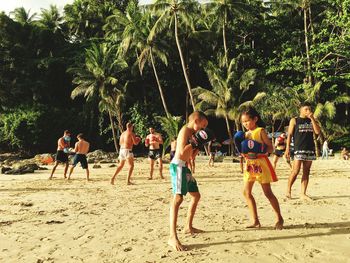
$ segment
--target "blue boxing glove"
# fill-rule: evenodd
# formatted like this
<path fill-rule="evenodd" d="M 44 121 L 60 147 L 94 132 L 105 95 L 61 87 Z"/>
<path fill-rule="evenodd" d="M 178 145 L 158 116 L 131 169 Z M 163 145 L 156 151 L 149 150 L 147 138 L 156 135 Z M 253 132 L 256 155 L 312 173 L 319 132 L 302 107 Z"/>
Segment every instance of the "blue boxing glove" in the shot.
<path fill-rule="evenodd" d="M 267 145 L 260 143 L 254 140 L 243 140 L 245 141 L 241 142 L 241 151 L 243 154 L 247 154 L 251 157 L 255 159 L 257 154 L 262 154 L 267 153 Z"/>
<path fill-rule="evenodd" d="M 69 147 L 68 149 L 67 147 L 63 149 L 63 152 L 68 154 L 69 152 Z"/>
<path fill-rule="evenodd" d="M 239 153 L 241 153 L 241 145 L 242 141 L 246 140 L 245 139 L 245 133 L 242 131 L 237 131 L 234 135 L 234 141 L 236 148 Z"/>
<path fill-rule="evenodd" d="M 210 129 L 206 128 L 198 131 L 193 135 L 189 141 L 193 149 L 198 149 L 205 144 L 213 140 L 215 137 L 213 133 Z"/>

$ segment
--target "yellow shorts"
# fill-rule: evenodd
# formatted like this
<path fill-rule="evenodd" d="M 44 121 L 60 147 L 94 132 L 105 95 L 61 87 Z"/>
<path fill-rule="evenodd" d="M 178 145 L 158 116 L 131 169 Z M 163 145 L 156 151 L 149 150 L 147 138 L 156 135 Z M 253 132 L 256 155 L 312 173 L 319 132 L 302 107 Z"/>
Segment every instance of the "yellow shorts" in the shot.
<path fill-rule="evenodd" d="M 250 182 L 257 181 L 262 184 L 267 183 L 275 182 L 278 181 L 276 174 L 267 156 L 265 155 L 261 155 L 263 156 L 260 156 L 256 159 L 247 159 L 246 157 L 246 163 L 244 171 L 244 181 L 248 181 Z"/>

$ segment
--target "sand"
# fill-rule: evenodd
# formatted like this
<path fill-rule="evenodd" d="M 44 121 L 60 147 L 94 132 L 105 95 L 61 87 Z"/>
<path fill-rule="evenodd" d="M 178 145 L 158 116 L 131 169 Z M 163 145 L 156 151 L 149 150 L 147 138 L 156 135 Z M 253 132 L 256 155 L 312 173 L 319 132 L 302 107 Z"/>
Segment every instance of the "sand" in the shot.
<path fill-rule="evenodd" d="M 244 229 L 250 221 L 247 207 L 242 194 L 242 180 L 238 164 L 227 161 L 215 164 L 214 168 L 209 168 L 203 158 L 198 160 L 196 175 L 202 196 L 193 225 L 207 232 L 190 237 L 179 231 L 179 236 L 182 243 L 188 246 L 188 251 L 176 252 L 166 245 L 168 236 L 169 201 L 171 197 L 171 186 L 169 180 L 168 164 L 164 168 L 166 180 L 157 179 L 148 181 L 148 164 L 146 159 L 139 159 L 135 165 L 134 186 L 126 186 L 126 169 L 117 177 L 115 187 L 108 183 L 115 169 L 103 163 L 101 169 L 91 169 L 92 182 L 85 182 L 84 170 L 77 167 L 70 183 L 62 179 L 63 167 L 58 167 L 54 180 L 47 180 L 50 171 L 38 171 L 33 174 L 19 175 L 0 175 L 0 262 L 285 262 L 350 262 L 350 162 L 337 159 L 315 161 L 312 168 L 308 193 L 315 199 L 311 202 L 301 201 L 298 198 L 300 191 L 300 180 L 296 182 L 293 188 L 293 200 L 284 199 L 289 169 L 281 159 L 276 170 L 280 180 L 273 184 L 272 188 L 280 202 L 282 213 L 285 220 L 285 229 L 281 231 L 273 230 L 275 219 L 272 209 L 262 192 L 260 185 L 256 184 L 253 190 L 257 203 L 262 229 Z M 179 213 L 179 230 L 184 226 L 189 199 L 187 195 Z"/>

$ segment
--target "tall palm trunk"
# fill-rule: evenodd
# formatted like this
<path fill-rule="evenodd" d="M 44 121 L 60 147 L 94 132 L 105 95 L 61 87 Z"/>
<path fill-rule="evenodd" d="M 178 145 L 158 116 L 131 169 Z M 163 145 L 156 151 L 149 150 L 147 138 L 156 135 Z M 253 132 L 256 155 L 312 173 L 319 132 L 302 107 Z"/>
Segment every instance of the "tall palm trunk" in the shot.
<path fill-rule="evenodd" d="M 114 144 L 117 154 L 119 151 L 117 141 L 117 139 L 113 123 L 113 120 L 112 115 L 110 110 L 108 110 L 109 117 L 112 131 Z"/>
<path fill-rule="evenodd" d="M 153 55 L 152 48 L 150 48 L 150 54 L 151 62 L 154 73 L 159 90 L 163 106 L 167 117 L 169 118 L 170 116 L 166 103 L 164 97 L 163 91 L 161 86 L 160 83 L 157 72 L 155 66 Z"/>
<path fill-rule="evenodd" d="M 223 37 L 224 53 L 225 53 L 224 57 L 225 63 L 225 65 L 228 69 L 228 53 L 226 37 L 226 31 L 227 15 L 227 11 L 225 10 L 224 18 L 223 23 L 223 27 L 222 31 Z"/>
<path fill-rule="evenodd" d="M 308 10 L 306 0 L 304 0 L 304 5 L 303 9 L 304 15 L 304 31 L 305 43 L 307 62 L 307 76 L 308 82 L 311 86 L 312 84 L 312 80 L 311 63 L 309 47 L 308 32 L 307 18 L 307 14 Z"/>
<path fill-rule="evenodd" d="M 178 21 L 176 12 L 174 13 L 175 31 L 175 38 L 178 50 L 180 57 L 182 67 L 186 83 L 189 95 L 190 95 L 191 102 L 193 109 L 194 112 L 195 110 L 195 105 L 192 92 L 190 83 L 186 70 L 186 66 L 184 60 L 183 55 L 180 44 L 178 36 Z"/>
<path fill-rule="evenodd" d="M 227 130 L 229 137 L 230 142 L 229 155 L 233 155 L 234 151 L 233 152 L 234 147 L 233 142 L 233 137 L 231 132 L 230 127 L 229 121 L 227 116 L 226 114 L 225 118 L 227 129 Z"/>

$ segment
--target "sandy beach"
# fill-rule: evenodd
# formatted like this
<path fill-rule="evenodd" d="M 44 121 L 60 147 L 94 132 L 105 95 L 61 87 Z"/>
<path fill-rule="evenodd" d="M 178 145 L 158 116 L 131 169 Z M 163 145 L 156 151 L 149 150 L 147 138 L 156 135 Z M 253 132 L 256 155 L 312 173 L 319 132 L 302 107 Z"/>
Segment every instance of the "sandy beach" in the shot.
<path fill-rule="evenodd" d="M 259 184 L 255 185 L 253 192 L 256 199 L 262 228 L 258 229 L 244 229 L 250 221 L 247 207 L 242 192 L 243 183 L 238 164 L 229 162 L 215 163 L 215 167 L 208 167 L 205 159 L 199 157 L 195 176 L 198 182 L 202 196 L 193 225 L 207 232 L 190 237 L 179 231 L 180 241 L 189 248 L 186 252 L 175 252 L 167 245 L 169 220 L 169 201 L 171 197 L 171 187 L 169 179 L 168 164 L 164 168 L 166 180 L 160 180 L 155 172 L 155 180 L 148 181 L 148 164 L 146 159 L 138 159 L 135 165 L 134 178 L 135 186 L 126 186 L 126 169 L 116 178 L 116 185 L 110 185 L 109 180 L 115 169 L 103 163 L 101 169 L 91 169 L 91 182 L 86 182 L 83 169 L 77 167 L 70 183 L 62 178 L 63 167 L 59 166 L 53 180 L 47 180 L 52 166 L 47 166 L 49 170 L 22 175 L 0 175 L 0 262 L 255 262 L 350 262 L 350 162 L 337 159 L 314 161 L 309 186 L 309 193 L 315 200 L 311 202 L 299 201 L 300 179 L 293 186 L 293 200 L 284 199 L 289 169 L 281 159 L 276 170 L 280 181 L 271 185 L 280 202 L 282 213 L 285 220 L 285 229 L 281 231 L 273 230 L 275 219 L 273 211 Z M 178 224 L 181 231 L 185 221 L 189 198 L 187 196 L 180 210 Z"/>

